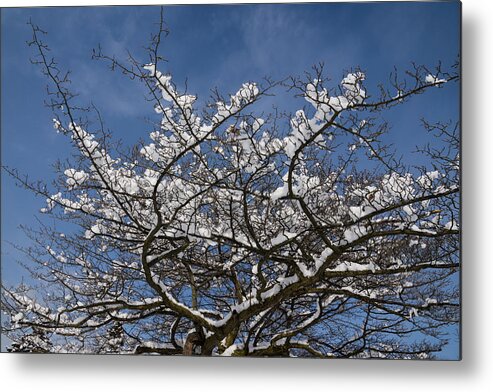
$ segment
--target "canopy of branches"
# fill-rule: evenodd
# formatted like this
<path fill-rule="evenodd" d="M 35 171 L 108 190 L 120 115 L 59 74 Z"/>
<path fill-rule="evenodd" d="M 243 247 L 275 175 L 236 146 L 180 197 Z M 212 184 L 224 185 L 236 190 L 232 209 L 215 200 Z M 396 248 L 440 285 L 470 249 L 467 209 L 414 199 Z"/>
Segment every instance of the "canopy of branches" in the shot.
<path fill-rule="evenodd" d="M 393 106 L 402 105 L 430 88 L 444 90 L 459 79 L 454 67 L 447 71 L 416 66 L 401 79 L 396 76 L 378 91 L 366 91 L 364 71 L 356 69 L 348 73 L 339 84 L 327 81 L 320 66 L 305 78 L 290 78 L 282 81 L 246 82 L 235 93 L 225 97 L 216 92 L 204 108 L 198 107 L 195 96 L 178 88 L 164 71 L 158 48 L 165 32 L 163 23 L 149 47 L 150 60 L 144 65 L 133 58 L 123 63 L 96 50 L 93 56 L 145 85 L 155 111 L 160 117 L 148 141 L 123 152 L 102 127 L 84 120 L 87 113 L 74 106 L 68 80 L 48 54 L 41 29 L 33 25 L 33 46 L 37 52 L 37 60 L 49 80 L 55 130 L 69 137 L 77 155 L 71 164 L 60 164 L 55 189 L 27 181 L 13 169 L 6 168 L 23 185 L 47 199 L 42 212 L 71 223 L 75 229 L 64 233 L 47 226 L 28 229 L 34 245 L 24 250 L 34 263 L 30 270 L 43 289 L 23 285 L 3 288 L 2 306 L 9 316 L 3 330 L 14 342 L 11 351 L 182 354 L 186 355 L 429 358 L 446 343 L 444 327 L 458 323 L 459 213 L 459 137 L 457 124 L 423 124 L 438 143 L 421 148 L 428 164 L 419 168 L 404 162 L 383 139 L 388 129 L 380 114 Z M 307 106 L 290 115 L 277 112 L 259 114 L 255 109 L 259 100 L 286 91 L 302 98 Z"/>

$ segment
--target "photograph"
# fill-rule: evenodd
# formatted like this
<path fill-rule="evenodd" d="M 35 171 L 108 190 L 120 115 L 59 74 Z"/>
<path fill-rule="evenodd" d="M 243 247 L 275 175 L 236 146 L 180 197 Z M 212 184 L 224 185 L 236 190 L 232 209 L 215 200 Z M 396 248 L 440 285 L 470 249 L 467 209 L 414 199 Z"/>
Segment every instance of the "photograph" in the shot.
<path fill-rule="evenodd" d="M 461 124 L 461 39 L 462 7 L 459 1 L 364 2 L 8 7 L 1 10 L 1 352 L 11 353 L 280 358 L 376 360 L 460 361 L 462 357 Z"/>

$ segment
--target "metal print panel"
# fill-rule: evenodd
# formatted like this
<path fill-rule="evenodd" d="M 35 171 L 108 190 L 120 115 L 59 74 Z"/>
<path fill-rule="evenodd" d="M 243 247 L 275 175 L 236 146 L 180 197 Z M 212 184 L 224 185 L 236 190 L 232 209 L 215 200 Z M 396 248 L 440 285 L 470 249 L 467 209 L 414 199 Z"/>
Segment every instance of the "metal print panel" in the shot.
<path fill-rule="evenodd" d="M 460 5 L 459 1 L 290 4 L 21 8 L 2 9 L 2 352 L 52 353 L 387 359 L 460 359 L 460 281 Z"/>

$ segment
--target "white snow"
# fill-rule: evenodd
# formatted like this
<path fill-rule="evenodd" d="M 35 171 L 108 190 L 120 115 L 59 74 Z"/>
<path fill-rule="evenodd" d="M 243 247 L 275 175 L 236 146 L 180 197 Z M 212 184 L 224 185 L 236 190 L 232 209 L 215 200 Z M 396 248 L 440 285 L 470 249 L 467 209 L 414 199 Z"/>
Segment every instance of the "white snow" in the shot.
<path fill-rule="evenodd" d="M 429 84 L 439 84 L 447 82 L 447 80 L 445 79 L 440 79 L 433 75 L 429 74 L 425 77 L 425 82 Z"/>

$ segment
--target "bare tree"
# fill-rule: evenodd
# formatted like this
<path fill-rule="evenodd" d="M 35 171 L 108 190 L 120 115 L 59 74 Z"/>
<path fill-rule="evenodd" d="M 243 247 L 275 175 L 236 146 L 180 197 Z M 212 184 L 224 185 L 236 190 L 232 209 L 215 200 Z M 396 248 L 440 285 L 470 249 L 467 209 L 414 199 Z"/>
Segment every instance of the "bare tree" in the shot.
<path fill-rule="evenodd" d="M 127 151 L 111 140 L 98 111 L 77 107 L 68 88 L 69 78 L 50 57 L 40 29 L 32 24 L 36 60 L 50 81 L 49 96 L 56 130 L 70 138 L 77 157 L 70 163 L 57 164 L 58 179 L 52 188 L 30 180 L 10 168 L 5 168 L 20 184 L 48 200 L 42 211 L 77 228 L 63 233 L 45 225 L 26 229 L 34 245 L 23 250 L 33 263 L 27 265 L 40 287 L 3 287 L 2 307 L 9 316 L 3 330 L 14 342 L 10 351 L 70 352 L 247 356 L 278 356 L 378 358 L 430 358 L 446 344 L 445 327 L 458 323 L 459 215 L 459 137 L 457 124 L 423 124 L 438 141 L 419 150 L 428 157 L 426 168 L 406 164 L 384 140 L 388 127 L 380 113 L 431 89 L 444 89 L 459 78 L 455 67 L 446 70 L 415 66 L 401 78 L 396 74 L 371 97 L 364 86 L 365 73 L 357 68 L 346 74 L 339 86 L 331 86 L 320 65 L 304 78 L 243 84 L 237 92 L 226 98 L 215 92 L 203 111 L 197 108 L 195 95 L 179 91 L 169 75 L 159 72 L 162 61 L 159 48 L 167 30 L 162 22 L 148 49 L 150 60 L 144 65 L 131 56 L 124 63 L 95 49 L 93 56 L 147 86 L 150 101 L 161 118 L 150 136 L 152 140 Z M 255 114 L 256 102 L 285 89 L 305 99 L 309 105 L 291 115 L 281 113 Z"/>

